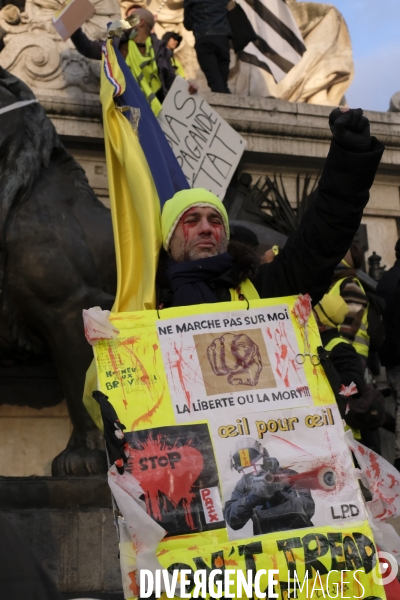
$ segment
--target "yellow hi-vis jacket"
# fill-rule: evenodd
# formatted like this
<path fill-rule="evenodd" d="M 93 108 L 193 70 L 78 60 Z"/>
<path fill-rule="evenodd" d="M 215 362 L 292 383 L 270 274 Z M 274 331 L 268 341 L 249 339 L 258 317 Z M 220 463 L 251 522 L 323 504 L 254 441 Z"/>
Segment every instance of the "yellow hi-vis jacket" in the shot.
<path fill-rule="evenodd" d="M 156 94 L 162 87 L 158 72 L 158 68 L 152 43 L 151 37 L 148 37 L 145 43 L 145 53 L 143 56 L 134 41 L 129 40 L 128 45 L 128 54 L 126 58 L 126 62 L 139 85 L 145 95 L 148 102 L 155 116 L 158 116 L 161 109 L 161 104 L 156 95 Z"/>
<path fill-rule="evenodd" d="M 360 327 L 356 333 L 355 338 L 353 342 L 351 342 L 357 353 L 366 358 L 368 358 L 369 351 L 370 339 L 368 332 L 368 310 L 365 308 Z M 346 277 L 337 281 L 328 292 L 328 294 L 336 295 L 334 294 L 340 295 L 340 287 L 344 280 L 349 278 Z M 357 283 L 362 291 L 366 296 L 365 291 L 360 281 L 357 278 Z"/>

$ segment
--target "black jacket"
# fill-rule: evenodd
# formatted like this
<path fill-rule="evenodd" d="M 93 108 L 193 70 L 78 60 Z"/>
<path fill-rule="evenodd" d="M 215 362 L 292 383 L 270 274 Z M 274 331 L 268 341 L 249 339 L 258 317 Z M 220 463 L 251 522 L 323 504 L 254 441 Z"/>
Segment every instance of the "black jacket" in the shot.
<path fill-rule="evenodd" d="M 400 364 L 400 259 L 398 259 L 392 268 L 387 271 L 378 282 L 376 294 L 385 300 L 385 308 L 383 316 L 385 331 L 385 340 L 379 352 L 380 359 L 383 366 L 390 368 Z"/>
<path fill-rule="evenodd" d="M 252 507 L 247 498 L 252 488 L 252 474 L 245 474 L 237 483 L 230 499 L 225 505 L 225 519 L 229 526 L 235 530 L 242 529 L 251 518 L 253 522 L 253 534 L 257 535 L 313 526 L 311 519 L 315 511 L 315 504 L 309 489 L 295 489 L 288 485 L 283 490 L 279 491 L 270 499 L 258 506 Z M 277 475 L 294 475 L 298 472 L 285 468 L 278 468 Z"/>
<path fill-rule="evenodd" d="M 209 35 L 218 35 L 231 36 L 231 30 L 228 19 L 228 12 L 227 10 L 228 0 L 184 0 L 184 25 L 187 30 L 192 31 L 196 40 L 201 37 Z"/>
<path fill-rule="evenodd" d="M 172 51 L 166 47 L 166 43 L 158 39 L 155 35 L 151 35 L 152 42 L 158 69 L 159 76 L 162 87 L 162 92 L 161 96 L 157 95 L 160 101 L 164 99 L 176 76 L 175 70 L 172 65 L 171 59 L 173 55 Z M 102 48 L 105 41 L 99 40 L 90 40 L 80 27 L 71 37 L 71 40 L 80 54 L 90 59 L 98 60 L 102 60 Z M 116 38 L 116 43 L 117 47 L 124 42 L 124 38 Z"/>
<path fill-rule="evenodd" d="M 356 386 L 359 394 L 362 394 L 365 386 L 364 373 L 365 369 L 362 360 L 352 345 L 344 340 L 337 344 L 329 353 L 329 359 L 338 373 L 341 383 L 347 387 L 353 382 Z M 324 348 L 332 339 L 341 337 L 336 328 L 321 332 L 321 338 Z"/>
<path fill-rule="evenodd" d="M 236 287 L 248 277 L 252 280 L 261 298 L 270 298 L 309 293 L 314 304 L 318 303 L 330 287 L 336 266 L 346 253 L 360 224 L 363 210 L 369 199 L 369 191 L 385 147 L 376 138 L 372 138 L 371 150 L 365 153 L 354 153 L 344 150 L 333 140 L 324 167 L 314 202 L 305 214 L 299 227 L 290 237 L 285 246 L 272 263 L 257 265 L 253 259 L 248 259 L 252 252 L 243 255 L 240 251 L 233 255 L 236 260 L 236 267 L 210 283 L 219 302 L 230 300 L 229 288 Z M 165 277 L 162 257 L 159 268 L 157 287 L 157 304 L 167 307 L 171 305 L 172 294 Z M 227 250 L 232 253 L 231 246 Z"/>

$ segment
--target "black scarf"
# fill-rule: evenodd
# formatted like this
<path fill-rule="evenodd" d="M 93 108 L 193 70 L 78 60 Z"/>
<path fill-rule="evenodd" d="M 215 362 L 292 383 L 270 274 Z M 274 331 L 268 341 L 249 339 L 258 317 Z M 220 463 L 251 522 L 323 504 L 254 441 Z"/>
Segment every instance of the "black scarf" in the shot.
<path fill-rule="evenodd" d="M 227 252 L 215 256 L 196 260 L 181 262 L 177 262 L 171 259 L 168 263 L 166 274 L 173 294 L 172 306 L 185 306 L 197 304 L 218 302 L 218 299 L 208 284 L 212 281 L 231 269 L 234 265 L 234 258 Z"/>

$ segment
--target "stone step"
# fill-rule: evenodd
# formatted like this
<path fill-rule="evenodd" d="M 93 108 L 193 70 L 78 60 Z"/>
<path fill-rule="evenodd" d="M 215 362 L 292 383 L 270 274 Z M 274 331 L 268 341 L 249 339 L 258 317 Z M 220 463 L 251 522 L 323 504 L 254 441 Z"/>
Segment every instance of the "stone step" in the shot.
<path fill-rule="evenodd" d="M 10 521 L 55 582 L 59 590 L 65 594 L 65 598 L 98 598 L 98 600 L 120 600 L 121 596 L 121 579 L 118 555 L 118 546 L 111 505 L 111 496 L 106 477 L 93 476 L 85 478 L 63 478 L 41 477 L 17 478 L 0 478 L 0 511 Z"/>

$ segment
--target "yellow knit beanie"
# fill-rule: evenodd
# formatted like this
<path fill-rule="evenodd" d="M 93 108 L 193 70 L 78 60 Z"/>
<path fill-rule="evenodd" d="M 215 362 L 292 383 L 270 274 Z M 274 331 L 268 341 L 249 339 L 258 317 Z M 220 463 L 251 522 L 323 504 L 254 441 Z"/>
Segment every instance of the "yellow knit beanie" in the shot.
<path fill-rule="evenodd" d="M 217 196 L 203 188 L 192 188 L 194 189 L 183 190 L 177 193 L 169 200 L 164 205 L 161 217 L 161 225 L 164 250 L 168 250 L 171 239 L 182 215 L 190 208 L 195 206 L 204 207 L 210 207 L 216 209 L 222 216 L 225 231 L 228 241 L 230 235 L 228 215 L 222 202 Z"/>

